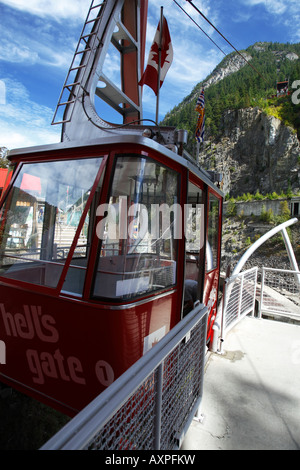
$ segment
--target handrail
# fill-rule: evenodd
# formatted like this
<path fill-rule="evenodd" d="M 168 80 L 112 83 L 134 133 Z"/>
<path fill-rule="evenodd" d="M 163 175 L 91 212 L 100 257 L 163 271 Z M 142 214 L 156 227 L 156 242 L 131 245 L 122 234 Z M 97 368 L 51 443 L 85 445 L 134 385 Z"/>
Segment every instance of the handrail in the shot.
<path fill-rule="evenodd" d="M 289 317 L 298 320 L 300 317 L 300 310 L 299 306 L 300 296 L 300 271 L 296 271 L 267 267 L 261 267 L 261 287 L 258 318 L 262 318 L 262 312 L 275 314 L 277 316 Z"/>
<path fill-rule="evenodd" d="M 239 321 L 246 315 L 250 313 L 254 314 L 256 289 L 258 267 L 254 267 L 241 273 L 233 275 L 225 280 L 223 294 L 222 312 L 221 316 L 220 335 L 218 339 L 221 343 L 217 352 L 223 354 L 223 350 L 225 334 Z M 215 348 L 217 348 L 217 340 L 215 340 Z M 234 292 L 233 286 L 236 286 L 236 291 Z M 243 289 L 245 284 L 247 284 L 247 288 Z M 228 309 L 230 303 L 232 308 Z M 232 310 L 229 313 L 228 310 Z"/>
<path fill-rule="evenodd" d="M 299 270 L 297 264 L 293 251 L 291 247 L 290 243 L 287 243 L 288 236 L 287 238 L 285 229 L 299 221 L 297 218 L 293 218 L 277 226 L 269 231 L 261 237 L 255 242 L 251 245 L 241 258 L 235 267 L 232 273 L 232 276 L 239 274 L 246 262 L 253 253 L 255 251 L 268 239 L 277 233 L 281 231 L 283 232 L 283 236 L 286 246 L 292 267 L 297 271 Z"/>
<path fill-rule="evenodd" d="M 162 392 L 161 373 L 165 359 L 168 370 L 170 366 L 171 356 L 176 348 L 176 368 L 172 377 L 172 373 L 167 376 L 165 387 L 170 387 L 173 380 L 174 393 L 170 397 L 173 402 L 167 404 L 168 416 L 176 398 L 180 403 L 179 413 L 175 413 L 175 419 L 179 420 L 181 436 L 176 436 L 176 442 L 180 442 L 180 438 L 185 433 L 198 409 L 202 398 L 204 370 L 206 328 L 207 324 L 207 308 L 201 303 L 184 318 L 164 337 L 122 375 L 97 397 L 43 446 L 40 450 L 77 450 L 90 447 L 93 440 L 110 420 L 117 414 L 139 388 L 145 384 L 145 391 L 158 374 L 161 378 L 155 384 L 156 392 L 150 400 L 155 400 L 155 413 L 151 413 L 151 406 L 146 408 L 150 410 L 146 422 L 154 420 L 154 440 L 152 444 L 155 449 L 161 449 L 160 440 L 163 440 L 163 434 L 158 417 L 164 418 L 162 406 Z M 145 407 L 145 396 L 142 392 L 143 406 L 136 406 L 134 418 L 134 428 L 140 424 L 139 416 L 140 408 Z M 174 427 L 168 422 L 163 432 L 171 434 L 175 445 Z M 128 419 L 128 409 L 130 409 L 131 422 L 133 418 L 133 409 L 129 404 L 124 413 L 124 427 Z M 190 384 L 192 392 L 184 396 L 183 391 Z M 184 367 L 179 368 L 179 361 L 182 356 Z M 191 334 L 192 330 L 197 331 L 197 335 Z M 127 435 L 122 435 L 123 443 Z M 190 400 L 187 405 L 183 399 Z M 152 445 L 147 441 L 147 446 Z"/>

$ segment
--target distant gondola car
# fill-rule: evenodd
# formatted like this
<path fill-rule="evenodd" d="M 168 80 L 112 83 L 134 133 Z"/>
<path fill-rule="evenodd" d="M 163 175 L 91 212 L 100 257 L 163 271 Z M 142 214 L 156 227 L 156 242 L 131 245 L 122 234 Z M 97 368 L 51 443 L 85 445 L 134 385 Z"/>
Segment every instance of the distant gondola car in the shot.
<path fill-rule="evenodd" d="M 281 97 L 284 96 L 289 95 L 289 81 L 287 80 L 281 82 L 277 82 L 277 97 Z"/>

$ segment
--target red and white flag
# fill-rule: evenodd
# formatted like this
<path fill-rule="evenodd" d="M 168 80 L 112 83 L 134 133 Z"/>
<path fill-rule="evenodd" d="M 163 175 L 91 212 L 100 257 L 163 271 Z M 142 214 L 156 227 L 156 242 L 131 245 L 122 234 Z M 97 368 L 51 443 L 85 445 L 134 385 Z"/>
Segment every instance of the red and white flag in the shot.
<path fill-rule="evenodd" d="M 145 84 L 152 88 L 155 94 L 158 95 L 158 81 L 159 65 L 160 33 L 160 21 L 154 38 L 149 55 L 147 66 L 141 79 L 139 85 L 143 86 Z M 171 65 L 173 58 L 173 50 L 168 25 L 166 20 L 163 15 L 163 25 L 161 39 L 161 58 L 160 81 L 160 88 Z"/>

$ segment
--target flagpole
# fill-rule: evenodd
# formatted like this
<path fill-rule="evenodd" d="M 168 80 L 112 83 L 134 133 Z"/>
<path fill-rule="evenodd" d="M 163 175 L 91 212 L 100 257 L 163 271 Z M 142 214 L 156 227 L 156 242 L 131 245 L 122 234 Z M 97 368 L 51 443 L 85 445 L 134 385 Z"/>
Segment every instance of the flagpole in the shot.
<path fill-rule="evenodd" d="M 162 40 L 163 20 L 163 7 L 161 7 L 160 24 L 159 46 L 158 57 L 158 74 L 157 91 L 156 110 L 156 122 L 158 125 L 159 113 L 159 105 L 160 85 L 161 65 L 161 58 Z"/>
<path fill-rule="evenodd" d="M 196 150 L 196 160 L 198 164 L 200 149 L 200 143 L 201 142 L 197 141 Z"/>

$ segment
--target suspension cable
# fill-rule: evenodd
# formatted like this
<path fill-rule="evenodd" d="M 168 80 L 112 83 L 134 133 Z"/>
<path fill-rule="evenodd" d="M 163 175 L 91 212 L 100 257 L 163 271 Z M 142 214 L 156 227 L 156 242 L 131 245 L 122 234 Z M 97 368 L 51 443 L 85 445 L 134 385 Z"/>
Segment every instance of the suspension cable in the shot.
<path fill-rule="evenodd" d="M 226 57 L 226 54 L 218 45 L 200 26 L 182 7 L 176 0 L 173 0 L 176 5 L 186 14 L 189 18 L 208 38 Z"/>
<path fill-rule="evenodd" d="M 218 30 L 202 12 L 193 4 L 192 0 L 186 0 L 205 20 L 206 21 L 210 24 L 221 37 L 229 44 L 244 61 L 266 82 L 268 82 L 267 81 L 255 67 L 242 55 L 226 37 Z"/>

